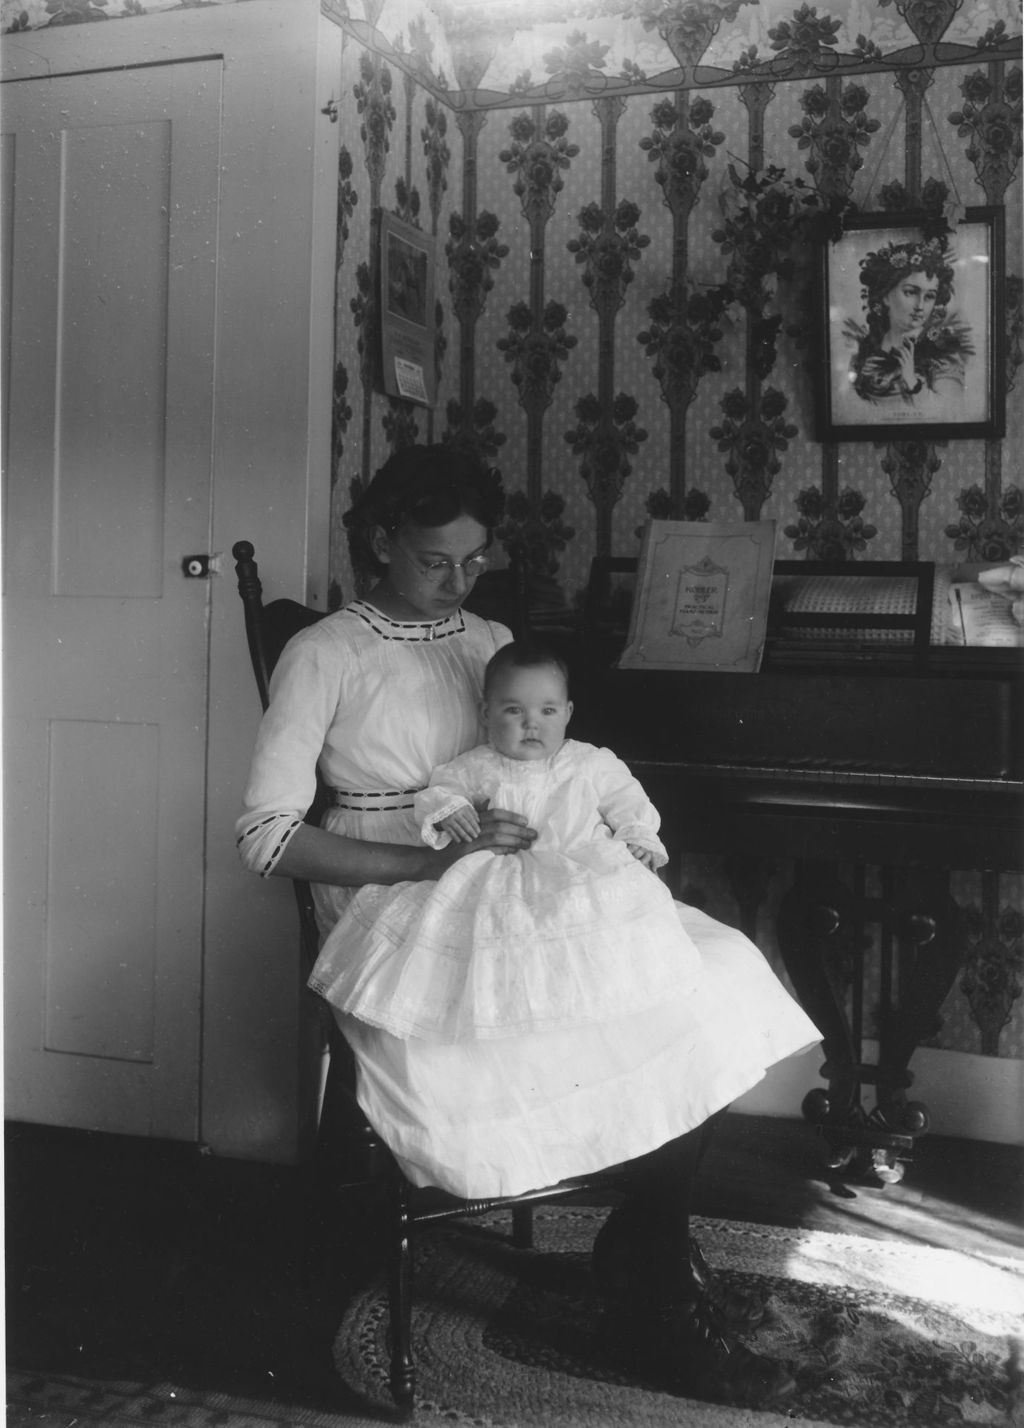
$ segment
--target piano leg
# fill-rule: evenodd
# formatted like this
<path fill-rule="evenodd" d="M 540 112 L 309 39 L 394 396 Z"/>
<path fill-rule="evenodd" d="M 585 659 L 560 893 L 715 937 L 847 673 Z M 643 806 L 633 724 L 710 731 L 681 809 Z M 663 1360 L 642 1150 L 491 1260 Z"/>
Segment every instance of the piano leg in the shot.
<path fill-rule="evenodd" d="M 940 1027 L 939 1012 L 962 963 L 961 914 L 948 889 L 948 873 L 922 868 L 882 869 L 882 897 L 873 899 L 863 894 L 863 872 L 858 870 L 856 893 L 847 887 L 832 864 L 807 861 L 797 864 L 793 885 L 780 902 L 777 927 L 780 952 L 802 1005 L 822 1032 L 828 1089 L 815 1088 L 803 1099 L 803 1114 L 819 1127 L 827 1144 L 829 1169 L 872 1174 L 886 1184 L 903 1179 L 903 1163 L 912 1158 L 914 1139 L 929 1128 L 927 1107 L 905 1096 L 914 1079 L 908 1067 L 916 1047 Z M 882 970 L 878 1016 L 879 1061 L 873 1066 L 863 1060 L 864 932 L 867 923 L 879 924 Z M 865 1085 L 876 1087 L 876 1104 L 869 1113 L 861 1103 Z"/>
<path fill-rule="evenodd" d="M 777 920 L 777 937 L 782 958 L 801 1005 L 821 1032 L 825 1059 L 821 1074 L 828 1080 L 828 1091 L 817 1088 L 807 1094 L 802 1107 L 805 1117 L 819 1126 L 827 1142 L 829 1169 L 845 1169 L 854 1161 L 865 1118 L 861 1106 L 860 1047 L 847 1008 L 848 990 L 860 982 L 861 956 L 856 934 L 855 898 L 832 864 L 802 860 L 796 864 L 793 887 L 781 898 Z"/>
<path fill-rule="evenodd" d="M 964 960 L 961 910 L 949 893 L 947 872 L 922 868 L 900 869 L 894 879 L 889 912 L 896 933 L 900 964 L 899 985 L 895 996 L 881 1011 L 877 1112 L 882 1123 L 918 1136 L 928 1128 L 927 1110 L 920 1102 L 908 1102 L 902 1090 L 914 1080 L 907 1068 L 917 1047 L 941 1028 L 940 1010 L 956 979 Z"/>

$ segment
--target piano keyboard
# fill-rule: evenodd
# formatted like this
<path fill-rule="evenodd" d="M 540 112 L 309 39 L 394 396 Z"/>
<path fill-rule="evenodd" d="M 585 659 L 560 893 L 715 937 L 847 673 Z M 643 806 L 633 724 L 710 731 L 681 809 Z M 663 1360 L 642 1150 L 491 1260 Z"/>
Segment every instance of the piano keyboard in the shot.
<path fill-rule="evenodd" d="M 925 789 L 954 792 L 961 791 L 1024 793 L 1024 781 L 1012 778 L 979 778 L 861 769 L 789 765 L 772 766 L 735 763 L 689 763 L 683 760 L 664 760 L 640 758 L 628 760 L 633 768 L 667 770 L 693 778 L 738 779 L 791 784 L 813 784 L 818 786 L 855 787 L 880 790 Z"/>

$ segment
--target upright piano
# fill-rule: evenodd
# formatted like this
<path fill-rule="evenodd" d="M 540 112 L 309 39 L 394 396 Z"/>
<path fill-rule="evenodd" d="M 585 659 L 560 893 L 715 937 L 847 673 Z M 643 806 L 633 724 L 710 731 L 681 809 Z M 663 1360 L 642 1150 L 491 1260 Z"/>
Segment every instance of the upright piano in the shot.
<path fill-rule="evenodd" d="M 813 1088 L 804 1099 L 803 1113 L 821 1129 L 831 1167 L 896 1182 L 930 1120 L 925 1105 L 908 1098 L 913 1050 L 940 1028 L 939 1011 L 963 966 L 966 946 L 962 913 L 950 892 L 950 870 L 1024 870 L 1024 652 L 1014 649 L 891 647 L 828 646 L 770 638 L 757 674 L 617 669 L 625 632 L 584 622 L 557 637 L 570 664 L 576 708 L 572 736 L 611 747 L 632 766 L 661 812 L 671 851 L 722 854 L 739 901 L 744 931 L 754 937 L 765 860 L 793 862 L 793 879 L 777 910 L 776 931 L 780 954 L 801 1002 L 823 1034 L 825 1088 Z M 877 1063 L 865 1062 L 865 945 L 870 924 L 878 947 Z M 866 1087 L 873 1087 L 874 1106 L 863 1104 Z"/>

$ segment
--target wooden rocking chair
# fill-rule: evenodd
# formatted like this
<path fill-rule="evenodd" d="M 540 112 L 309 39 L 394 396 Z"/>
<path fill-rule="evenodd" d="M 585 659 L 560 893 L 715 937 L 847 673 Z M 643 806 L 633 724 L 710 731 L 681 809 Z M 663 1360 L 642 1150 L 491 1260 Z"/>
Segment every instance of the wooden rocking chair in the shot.
<path fill-rule="evenodd" d="M 513 1244 L 527 1249 L 532 1243 L 532 1206 L 539 1202 L 561 1199 L 591 1189 L 614 1190 L 623 1186 L 624 1172 L 613 1167 L 590 1176 L 514 1196 L 464 1200 L 437 1189 L 417 1189 L 409 1183 L 359 1107 L 355 1093 L 354 1055 L 333 1019 L 329 1017 L 329 1066 L 318 1124 L 315 1158 L 339 1187 L 371 1181 L 380 1184 L 384 1206 L 384 1229 L 391 1335 L 390 1387 L 397 1406 L 408 1416 L 414 1411 L 415 1365 L 412 1348 L 412 1239 L 421 1226 L 506 1206 L 511 1208 Z M 233 547 L 251 662 L 262 707 L 267 709 L 270 677 L 281 651 L 292 636 L 322 618 L 324 613 L 288 599 L 277 599 L 265 605 L 252 543 L 240 540 Z M 294 879 L 302 955 L 310 970 L 318 951 L 318 934 L 309 884 Z M 322 788 L 305 819 L 317 824 L 326 806 Z"/>

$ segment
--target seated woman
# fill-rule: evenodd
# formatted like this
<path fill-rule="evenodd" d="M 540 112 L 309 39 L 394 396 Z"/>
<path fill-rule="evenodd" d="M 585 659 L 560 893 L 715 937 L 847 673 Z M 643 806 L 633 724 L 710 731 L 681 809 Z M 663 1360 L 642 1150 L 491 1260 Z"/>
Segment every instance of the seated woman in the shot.
<path fill-rule="evenodd" d="M 335 1014 L 357 1061 L 357 1096 L 368 1118 L 414 1185 L 436 1185 L 468 1198 L 515 1193 L 632 1161 L 629 1194 L 601 1228 L 595 1248 L 595 1272 L 606 1291 L 626 1300 L 665 1386 L 718 1401 L 759 1406 L 782 1398 L 795 1386 L 786 1368 L 749 1351 L 729 1326 L 753 1322 L 750 1305 L 715 1282 L 688 1234 L 692 1183 L 713 1117 L 761 1079 L 768 1066 L 819 1041 L 815 1028 L 746 937 L 691 908 L 675 904 L 679 925 L 700 953 L 699 977 L 684 990 L 650 1007 L 615 1017 L 489 1039 L 445 1040 L 398 1034 L 342 1011 Z M 389 887 L 438 878 L 457 861 L 485 849 L 513 858 L 538 838 L 523 815 L 495 807 L 480 813 L 480 833 L 439 850 L 423 845 L 414 802 L 435 768 L 477 744 L 484 668 L 511 633 L 461 609 L 482 569 L 504 503 L 499 478 L 469 454 L 434 445 L 403 449 L 382 467 L 346 518 L 354 564 L 377 579 L 366 595 L 291 640 L 275 671 L 237 830 L 241 858 L 255 872 L 310 879 L 324 937 L 365 884 Z M 317 764 L 335 800 L 318 829 L 302 822 L 314 794 Z"/>
<path fill-rule="evenodd" d="M 935 238 L 926 241 L 894 243 L 868 253 L 861 262 L 861 292 L 866 312 L 866 327 L 848 318 L 845 329 L 847 337 L 857 345 L 849 367 L 853 392 L 866 403 L 907 407 L 913 415 L 928 416 L 954 415 L 963 397 L 966 361 L 975 354 L 969 327 L 948 317 L 947 309 L 953 295 L 953 269 L 944 239 Z"/>

